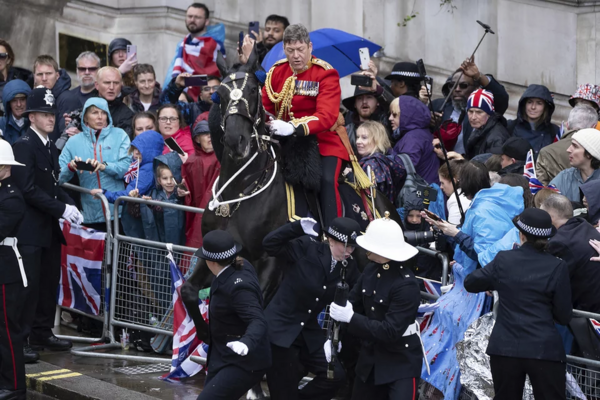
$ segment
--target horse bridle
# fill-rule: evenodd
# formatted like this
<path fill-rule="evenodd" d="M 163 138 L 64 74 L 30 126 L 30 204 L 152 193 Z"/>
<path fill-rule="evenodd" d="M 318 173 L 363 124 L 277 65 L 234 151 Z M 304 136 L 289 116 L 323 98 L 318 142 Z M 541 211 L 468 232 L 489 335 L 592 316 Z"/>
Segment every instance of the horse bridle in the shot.
<path fill-rule="evenodd" d="M 229 101 L 226 107 L 226 111 L 221 123 L 221 129 L 225 132 L 226 119 L 232 115 L 239 115 L 249 120 L 252 124 L 253 134 L 250 136 L 257 139 L 258 151 L 262 151 L 266 150 L 266 143 L 272 140 L 270 136 L 266 135 L 259 135 L 257 128 L 258 128 L 262 121 L 261 114 L 262 103 L 260 90 L 257 91 L 257 108 L 253 119 L 251 115 L 248 100 L 243 97 L 243 92 L 248 81 L 249 73 L 240 71 L 230 74 L 221 82 L 221 86 L 229 90 Z M 238 81 L 243 80 L 242 84 L 238 88 Z M 241 104 L 246 107 L 240 107 Z"/>
<path fill-rule="evenodd" d="M 243 91 L 248 81 L 249 73 L 243 72 L 236 72 L 229 75 L 222 81 L 221 86 L 225 87 L 230 93 L 229 99 L 224 116 L 221 123 L 221 129 L 225 132 L 226 119 L 232 115 L 239 115 L 249 120 L 252 124 L 253 134 L 251 137 L 255 137 L 257 141 L 257 151 L 219 190 L 219 176 L 214 182 L 212 188 L 212 199 L 208 205 L 209 210 L 214 211 L 216 208 L 215 215 L 227 218 L 232 216 L 229 205 L 237 203 L 236 211 L 242 202 L 258 195 L 268 188 L 273 182 L 277 174 L 278 163 L 272 145 L 268 147 L 267 143 L 277 142 L 267 135 L 259 135 L 257 128 L 258 128 L 262 121 L 261 115 L 262 105 L 260 90 L 257 93 L 257 110 L 254 118 L 252 118 L 248 101 L 243 96 Z M 240 194 L 240 198 L 224 201 L 220 201 L 219 199 L 225 188 L 237 178 L 256 158 L 261 151 L 266 151 L 269 147 L 273 163 L 273 172 L 266 185 L 257 186 L 252 192 L 248 194 L 244 193 Z M 238 81 L 243 80 L 242 84 L 238 88 Z M 239 106 L 241 104 L 245 105 L 245 110 Z M 272 166 L 268 166 L 265 170 L 270 168 Z"/>

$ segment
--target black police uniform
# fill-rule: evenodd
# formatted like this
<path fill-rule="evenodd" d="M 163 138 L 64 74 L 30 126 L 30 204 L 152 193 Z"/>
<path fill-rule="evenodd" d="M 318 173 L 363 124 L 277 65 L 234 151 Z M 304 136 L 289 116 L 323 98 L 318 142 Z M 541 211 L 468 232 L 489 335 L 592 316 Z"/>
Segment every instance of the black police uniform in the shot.
<path fill-rule="evenodd" d="M 203 390 L 199 396 L 198 400 L 226 399 L 237 400 L 256 384 L 260 382 L 271 362 L 271 351 L 267 333 L 267 323 L 264 315 L 262 293 L 254 267 L 245 259 L 240 270 L 231 265 L 225 269 L 214 279 L 210 289 L 209 315 L 210 321 L 208 325 L 210 340 L 208 355 L 208 373 Z M 227 342 L 242 341 L 248 348 L 248 355 L 240 356 L 227 346 Z"/>
<path fill-rule="evenodd" d="M 351 291 L 349 299 L 355 312 L 348 324 L 347 332 L 361 339 L 361 347 L 356 369 L 356 376 L 352 399 L 414 399 L 420 379 L 423 357 L 421 342 L 417 334 L 402 336 L 410 326 L 415 323 L 420 302 L 420 292 L 417 280 L 410 269 L 395 261 L 385 264 L 369 263 L 359 281 Z"/>
<path fill-rule="evenodd" d="M 10 245 L 4 239 L 16 237 L 17 231 L 26 209 L 24 200 L 19 190 L 14 184 L 11 177 L 0 181 L 0 244 L 0 294 L 1 298 L 0 313 L 0 388 L 12 391 L 23 391 L 23 400 L 26 387 L 23 354 L 23 340 L 19 322 L 25 298 L 23 294 L 23 284 L 16 253 Z M 24 167 L 13 167 L 13 171 Z M 0 399 L 4 393 L 0 390 Z"/>
<path fill-rule="evenodd" d="M 265 310 L 272 347 L 273 365 L 267 373 L 267 380 L 272 400 L 307 399 L 331 399 L 345 380 L 345 373 L 338 361 L 335 370 L 335 378 L 331 380 L 326 379 L 327 365 L 323 348 L 326 338 L 325 332 L 318 324 L 318 316 L 325 307 L 333 301 L 337 283 L 340 279 L 341 262 L 337 262 L 332 272 L 332 257 L 329 244 L 318 242 L 304 234 L 300 220 L 285 225 L 267 235 L 263 242 L 263 247 L 269 255 L 278 257 L 278 261 L 284 266 L 284 277 L 277 292 Z M 351 288 L 357 281 L 360 273 L 353 259 L 348 259 L 346 279 Z M 298 370 L 298 361 L 310 372 L 315 375 L 314 379 L 298 392 L 297 386 L 304 373 Z"/>
<path fill-rule="evenodd" d="M 466 277 L 463 285 L 468 292 L 477 292 L 497 290 L 500 297 L 497 318 L 488 344 L 487 353 L 490 357 L 491 370 L 494 383 L 495 399 L 521 399 L 526 375 L 530 377 L 535 399 L 564 399 L 566 391 L 565 371 L 566 359 L 563 343 L 553 321 L 566 326 L 570 320 L 572 313 L 571 296 L 568 269 L 563 261 L 547 253 L 538 250 L 527 242 L 517 249 L 499 252 L 493 261 L 484 268 L 476 270 Z"/>
<path fill-rule="evenodd" d="M 65 211 L 66 204 L 73 204 L 72 200 L 58 184 L 60 168 L 58 161 L 58 150 L 50 140 L 46 146 L 31 127 L 25 133 L 12 147 L 16 161 L 23 163 L 25 167 L 13 168 L 14 183 L 21 191 L 25 200 L 26 212 L 17 236 L 29 284 L 25 291 L 27 301 L 24 306 L 21 321 L 24 339 L 31 335 L 31 342 L 39 343 L 53 336 L 53 331 L 57 289 L 59 283 L 61 258 L 61 244 L 66 244 L 58 220 Z"/>

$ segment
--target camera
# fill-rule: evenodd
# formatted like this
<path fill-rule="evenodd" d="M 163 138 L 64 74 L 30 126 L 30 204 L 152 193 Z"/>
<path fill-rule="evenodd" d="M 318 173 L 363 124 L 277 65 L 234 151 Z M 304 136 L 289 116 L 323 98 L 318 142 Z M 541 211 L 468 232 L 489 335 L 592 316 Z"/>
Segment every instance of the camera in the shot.
<path fill-rule="evenodd" d="M 81 117 L 82 109 L 78 110 L 72 111 L 71 112 L 67 114 L 70 119 L 71 117 L 71 122 L 64 128 L 67 129 L 73 127 L 77 128 L 80 131 L 82 131 Z"/>
<path fill-rule="evenodd" d="M 435 241 L 436 241 L 439 235 L 439 231 L 433 230 L 435 231 L 405 231 L 404 233 L 405 241 L 411 245 L 416 246 L 423 246 Z"/>

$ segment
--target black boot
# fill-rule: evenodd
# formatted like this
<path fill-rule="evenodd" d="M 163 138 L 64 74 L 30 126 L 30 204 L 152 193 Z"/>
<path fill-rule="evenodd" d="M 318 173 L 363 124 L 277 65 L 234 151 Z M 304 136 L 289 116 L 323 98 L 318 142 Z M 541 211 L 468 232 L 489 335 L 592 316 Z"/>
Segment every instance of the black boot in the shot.
<path fill-rule="evenodd" d="M 26 389 L 16 390 L 0 389 L 0 400 L 25 400 L 26 398 Z"/>
<path fill-rule="evenodd" d="M 37 362 L 40 358 L 39 353 L 35 352 L 29 345 L 30 344 L 25 344 L 23 348 L 24 358 L 24 363 L 28 364 Z"/>
<path fill-rule="evenodd" d="M 29 338 L 29 342 L 30 346 L 34 349 L 42 349 L 58 351 L 62 351 L 71 349 L 72 345 L 72 341 L 57 338 L 57 337 L 53 335 L 43 339 Z"/>

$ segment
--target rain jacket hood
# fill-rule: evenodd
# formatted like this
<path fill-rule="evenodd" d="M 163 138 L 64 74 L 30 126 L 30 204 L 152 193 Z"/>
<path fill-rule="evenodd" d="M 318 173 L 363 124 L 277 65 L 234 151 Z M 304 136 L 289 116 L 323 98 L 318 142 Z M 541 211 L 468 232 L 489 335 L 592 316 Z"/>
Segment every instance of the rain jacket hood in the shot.
<path fill-rule="evenodd" d="M 399 98 L 400 118 L 399 129 L 401 136 L 407 132 L 417 129 L 428 129 L 430 124 L 431 116 L 429 109 L 419 100 L 411 96 L 400 96 Z"/>
<path fill-rule="evenodd" d="M 591 180 L 580 186 L 582 197 L 585 196 L 588 204 L 588 222 L 593 225 L 596 225 L 600 219 L 600 180 Z"/>
<path fill-rule="evenodd" d="M 3 133 L 3 138 L 8 141 L 11 145 L 15 143 L 30 126 L 29 119 L 25 118 L 23 126 L 19 127 L 12 117 L 12 111 L 9 104 L 18 94 L 24 94 L 28 96 L 30 94 L 31 90 L 27 83 L 18 79 L 14 79 L 14 80 L 7 82 L 2 93 L 2 99 L 6 116 L 0 118 L 0 129 Z"/>
<path fill-rule="evenodd" d="M 551 93 L 549 89 L 545 86 L 536 84 L 531 84 L 525 91 L 521 97 L 518 104 L 518 110 L 517 117 L 520 121 L 524 121 L 525 113 L 525 106 L 527 99 L 532 98 L 539 98 L 543 100 L 548 107 L 549 112 L 547 113 L 547 117 L 545 123 L 550 123 L 553 112 L 554 114 L 555 106 L 554 101 Z"/>

